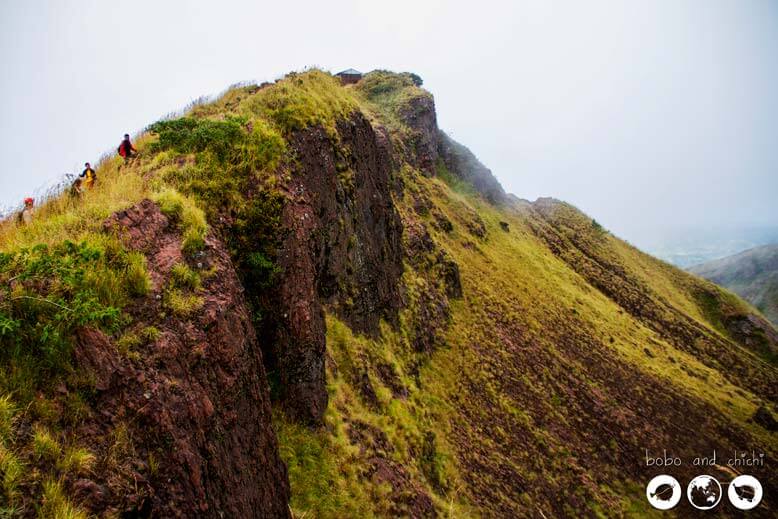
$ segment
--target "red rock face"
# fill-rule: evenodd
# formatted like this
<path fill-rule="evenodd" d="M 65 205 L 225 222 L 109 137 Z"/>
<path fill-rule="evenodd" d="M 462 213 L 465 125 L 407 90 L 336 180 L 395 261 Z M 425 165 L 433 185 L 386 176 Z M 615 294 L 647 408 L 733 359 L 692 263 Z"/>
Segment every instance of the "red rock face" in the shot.
<path fill-rule="evenodd" d="M 404 124 L 415 131 L 410 141 L 411 147 L 408 151 L 410 152 L 406 159 L 425 173 L 432 175 L 435 170 L 435 166 L 438 156 L 438 129 L 434 101 L 431 96 L 421 96 L 410 99 L 399 111 L 399 115 Z"/>
<path fill-rule="evenodd" d="M 159 238 L 167 231 L 169 223 L 168 219 L 151 200 L 146 199 L 131 207 L 114 214 L 103 223 L 103 229 L 107 232 L 115 232 L 120 236 L 128 247 L 135 250 L 145 250 L 151 247 L 155 247 Z"/>
<path fill-rule="evenodd" d="M 269 392 L 261 352 L 243 296 L 243 291 L 223 244 L 212 234 L 206 238 L 206 250 L 196 261 L 213 268 L 213 274 L 203 279 L 203 307 L 189 317 L 175 317 L 164 309 L 158 296 L 168 277 L 170 266 L 186 259 L 180 256 L 180 233 L 170 225 L 153 202 L 146 200 L 106 220 L 105 229 L 121 233 L 130 248 L 144 250 L 155 286 L 152 293 L 129 306 L 134 331 L 152 325 L 160 331 L 154 342 L 136 347 L 137 359 L 121 355 L 108 337 L 91 329 L 80 332 L 74 354 L 77 365 L 93 373 L 96 387 L 92 414 L 78 429 L 77 434 L 91 443 L 104 461 L 90 480 L 78 480 L 73 487 L 93 512 L 122 512 L 141 517 L 288 517 L 289 488 L 285 468 L 279 457 L 276 438 L 272 428 Z M 116 431 L 127 431 L 126 439 L 118 443 Z"/>
<path fill-rule="evenodd" d="M 281 396 L 289 413 L 301 422 L 319 424 L 327 405 L 324 364 L 325 348 L 325 324 L 322 304 L 326 304 L 356 330 L 365 333 L 376 333 L 380 318 L 394 320 L 401 303 L 398 284 L 402 269 L 402 225 L 392 200 L 391 159 L 385 135 L 376 131 L 360 112 L 337 124 L 340 141 L 336 143 L 322 128 L 312 128 L 294 134 L 292 142 L 297 162 L 285 188 L 287 199 L 282 215 L 283 241 L 277 258 L 282 272 L 279 278 L 273 347 L 281 382 Z"/>

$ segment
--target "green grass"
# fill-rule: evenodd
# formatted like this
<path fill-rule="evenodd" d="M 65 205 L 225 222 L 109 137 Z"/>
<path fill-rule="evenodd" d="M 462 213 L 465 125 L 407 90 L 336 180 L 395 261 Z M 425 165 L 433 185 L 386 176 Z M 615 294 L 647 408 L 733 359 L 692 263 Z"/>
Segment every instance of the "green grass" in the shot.
<path fill-rule="evenodd" d="M 66 241 L 54 246 L 40 245 L 30 249 L 21 249 L 13 253 L 0 253 L 0 280 L 5 296 L 0 304 L 0 361 L 22 365 L 27 361 L 34 361 L 42 370 L 52 372 L 67 365 L 72 335 L 77 327 L 90 326 L 100 328 L 109 333 L 116 332 L 123 323 L 120 309 L 137 289 L 137 271 L 128 270 L 127 266 L 132 260 L 115 241 L 108 237 L 95 235 L 92 239 L 77 243 Z"/>
<path fill-rule="evenodd" d="M 153 343 L 158 339 L 160 335 L 160 331 L 156 327 L 152 326 L 147 326 L 141 330 L 140 335 L 141 338 L 148 343 Z"/>
<path fill-rule="evenodd" d="M 356 86 L 357 91 L 361 94 L 371 103 L 379 107 L 384 117 L 397 117 L 400 110 L 406 106 L 412 98 L 423 97 L 431 98 L 431 94 L 417 85 L 410 73 L 399 74 L 386 71 L 372 71 L 364 76 L 362 80 Z"/>
<path fill-rule="evenodd" d="M 348 464 L 349 456 L 348 451 L 325 431 L 314 431 L 286 419 L 280 412 L 274 416 L 274 425 L 278 436 L 281 456 L 287 466 L 292 492 L 290 505 L 295 517 L 317 517 L 326 518 L 349 517 L 370 517 L 370 497 L 365 494 L 365 485 L 360 481 L 355 466 Z"/>
<path fill-rule="evenodd" d="M 201 287 L 201 279 L 199 274 L 191 269 L 188 265 L 181 263 L 177 263 L 172 268 L 170 273 L 171 281 L 171 286 L 175 287 L 175 288 L 188 289 L 195 291 L 199 290 Z"/>
<path fill-rule="evenodd" d="M 49 479 L 43 484 L 42 505 L 38 514 L 38 519 L 88 519 L 88 514 L 70 501 L 67 497 L 61 481 L 53 479 Z"/>
<path fill-rule="evenodd" d="M 72 446 L 65 449 L 64 453 L 57 461 L 57 468 L 63 473 L 69 473 L 77 476 L 86 474 L 93 466 L 96 460 L 95 456 L 86 448 L 76 446 Z"/>
<path fill-rule="evenodd" d="M 270 120 L 279 128 L 286 133 L 312 126 L 322 126 L 334 137 L 336 133 L 335 123 L 338 119 L 345 118 L 359 107 L 354 97 L 345 89 L 341 88 L 338 79 L 325 72 L 318 70 L 312 70 L 302 73 L 293 73 L 271 86 L 260 91 L 243 101 L 241 108 L 245 114 Z"/>
<path fill-rule="evenodd" d="M 204 300 L 200 295 L 190 294 L 175 288 L 170 288 L 165 293 L 163 299 L 165 307 L 172 311 L 174 315 L 184 318 L 190 317 L 203 306 Z"/>
<path fill-rule="evenodd" d="M 370 115 L 371 119 L 388 128 L 393 138 L 393 146 L 401 151 L 408 147 L 408 141 L 412 140 L 414 133 L 402 122 L 402 112 L 415 98 L 432 98 L 431 94 L 417 85 L 412 74 L 404 73 L 399 74 L 387 71 L 376 70 L 366 74 L 360 82 L 355 85 L 355 92 L 364 111 Z"/>
<path fill-rule="evenodd" d="M 125 332 L 116 342 L 116 346 L 119 353 L 124 356 L 131 359 L 137 360 L 140 356 L 135 350 L 135 349 L 143 344 L 142 338 L 138 335 L 131 332 Z"/>
<path fill-rule="evenodd" d="M 11 436 L 16 408 L 9 394 L 0 396 L 0 444 L 6 444 L 11 438 Z"/>
<path fill-rule="evenodd" d="M 126 281 L 128 293 L 132 296 L 144 296 L 148 294 L 152 287 L 152 283 L 146 268 L 147 261 L 145 255 L 139 252 L 134 251 L 127 254 Z"/>
<path fill-rule="evenodd" d="M 32 451 L 35 458 L 51 461 L 56 460 L 61 455 L 61 448 L 55 436 L 45 427 L 39 425 L 34 427 L 32 441 Z"/>
<path fill-rule="evenodd" d="M 162 212 L 180 226 L 183 236 L 181 250 L 187 254 L 192 254 L 205 248 L 205 242 L 208 226 L 204 211 L 198 207 L 194 201 L 172 188 L 165 188 L 151 196 L 159 205 Z"/>
<path fill-rule="evenodd" d="M 371 471 L 371 452 L 361 453 L 364 445 L 351 443 L 348 431 L 350 427 L 367 427 L 386 435 L 390 451 L 379 449 L 378 454 L 391 464 L 398 464 L 432 500 L 436 507 L 450 517 L 472 516 L 473 512 L 460 492 L 462 485 L 452 453 L 443 433 L 446 429 L 443 419 L 433 425 L 430 420 L 434 408 L 429 405 L 440 386 L 431 384 L 420 391 L 404 370 L 419 361 L 405 336 L 383 323 L 381 338 L 377 340 L 354 334 L 346 324 L 329 313 L 327 319 L 327 347 L 333 361 L 328 372 L 329 408 L 325 416 L 326 428 L 316 431 L 291 423 L 278 413 L 274 421 L 279 437 L 282 457 L 288 466 L 292 493 L 292 508 L 296 516 L 334 517 L 407 515 L 402 503 L 396 503 L 390 487 L 359 476 Z M 411 396 L 408 400 L 395 399 L 374 370 L 377 365 L 391 366 L 401 384 L 409 388 Z M 366 404 L 360 392 L 357 376 L 366 370 L 379 400 L 379 408 Z"/>
<path fill-rule="evenodd" d="M 0 445 L 0 482 L 2 486 L 2 493 L 7 501 L 12 504 L 16 499 L 18 495 L 18 487 L 24 475 L 25 469 L 22 463 L 14 452 L 4 445 Z"/>

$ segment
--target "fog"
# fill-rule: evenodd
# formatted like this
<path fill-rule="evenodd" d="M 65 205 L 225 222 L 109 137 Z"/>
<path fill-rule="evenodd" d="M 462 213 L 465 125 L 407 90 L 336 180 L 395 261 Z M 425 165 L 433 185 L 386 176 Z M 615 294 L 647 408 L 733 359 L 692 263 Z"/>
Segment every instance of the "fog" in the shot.
<path fill-rule="evenodd" d="M 115 2 L 95 1 L 45 2 L 0 0 L 0 205 L 14 204 L 63 173 L 80 171 L 82 164 L 117 146 L 124 132 L 133 132 L 199 96 L 214 93 L 239 80 L 272 80 L 290 71 L 315 65 L 334 72 L 351 67 L 364 71 L 379 68 L 419 73 L 436 99 L 440 126 L 469 148 L 493 171 L 507 190 L 527 199 L 550 195 L 575 204 L 617 234 L 641 246 L 669 229 L 768 227 L 778 223 L 778 3 L 770 1 L 455 2 L 398 0 L 391 2 Z"/>

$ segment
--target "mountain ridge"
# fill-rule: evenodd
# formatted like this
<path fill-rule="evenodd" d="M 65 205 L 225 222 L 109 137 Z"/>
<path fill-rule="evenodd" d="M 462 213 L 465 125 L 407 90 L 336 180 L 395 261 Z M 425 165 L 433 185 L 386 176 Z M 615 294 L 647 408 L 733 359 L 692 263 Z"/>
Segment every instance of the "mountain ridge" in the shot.
<path fill-rule="evenodd" d="M 776 330 L 736 296 L 636 250 L 570 205 L 550 198 L 531 202 L 506 194 L 490 170 L 438 128 L 434 100 L 413 75 L 374 70 L 354 86 L 343 86 L 326 72 L 291 73 L 274 84 L 240 86 L 176 119 L 155 122 L 138 141 L 139 156 L 128 163 L 108 158 L 98 169 L 99 185 L 76 200 L 63 195 L 42 207 L 29 227 L 0 227 L 0 338 L 3 342 L 0 413 L 5 499 L 21 516 L 71 514 L 202 517 L 516 516 L 583 517 L 653 516 L 642 489 L 655 470 L 645 466 L 646 453 L 667 450 L 687 461 L 674 474 L 681 480 L 697 475 L 690 459 L 712 452 L 758 451 L 773 459 L 776 452 Z M 776 474 L 769 464 L 755 469 L 768 497 L 753 516 L 771 516 Z M 727 467 L 710 469 L 725 479 Z"/>

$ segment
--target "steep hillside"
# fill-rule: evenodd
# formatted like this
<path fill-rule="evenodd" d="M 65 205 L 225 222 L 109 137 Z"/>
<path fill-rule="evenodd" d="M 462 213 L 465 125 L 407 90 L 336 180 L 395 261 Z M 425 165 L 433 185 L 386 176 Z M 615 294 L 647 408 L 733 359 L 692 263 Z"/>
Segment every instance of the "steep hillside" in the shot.
<path fill-rule="evenodd" d="M 752 304 L 764 314 L 774 324 L 778 324 L 778 245 L 767 245 L 747 250 L 731 256 L 690 267 L 689 271 L 705 278 L 731 290 Z"/>
<path fill-rule="evenodd" d="M 0 433 L 1 515 L 28 517 L 527 517 L 653 517 L 644 486 L 653 475 L 669 471 L 684 483 L 702 471 L 725 481 L 742 468 L 727 468 L 726 459 L 741 452 L 763 454 L 767 462 L 747 469 L 763 482 L 766 497 L 752 517 L 774 517 L 778 444 L 776 351 L 778 332 L 735 295 L 633 249 L 568 204 L 547 198 L 530 203 L 508 194 L 472 153 L 438 129 L 433 99 L 415 75 L 376 71 L 345 88 L 331 75 L 313 69 L 269 84 L 234 87 L 213 102 L 192 107 L 183 117 L 153 123 L 138 139 L 139 156 L 126 163 L 111 157 L 99 164 L 97 186 L 79 197 L 64 195 L 45 203 L 29 226 L 6 222 L 0 230 Z M 664 469 L 646 466 L 646 453 L 680 457 L 683 466 Z M 718 465 L 700 469 L 691 460 L 717 451 Z M 670 516 L 687 517 L 692 509 L 684 500 Z M 722 503 L 720 516 L 736 515 Z"/>

